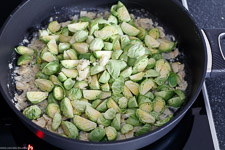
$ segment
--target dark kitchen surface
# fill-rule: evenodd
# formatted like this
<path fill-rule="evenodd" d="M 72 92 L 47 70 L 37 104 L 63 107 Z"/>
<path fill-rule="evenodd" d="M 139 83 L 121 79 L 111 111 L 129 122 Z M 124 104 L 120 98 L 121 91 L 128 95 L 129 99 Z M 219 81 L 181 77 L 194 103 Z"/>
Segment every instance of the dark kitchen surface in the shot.
<path fill-rule="evenodd" d="M 197 100 L 192 108 L 187 114 L 184 118 L 175 129 L 174 129 L 167 135 L 155 143 L 143 149 L 168 149 L 201 150 L 199 149 L 209 150 L 213 149 L 211 134 L 209 130 L 209 126 L 208 121 L 204 107 L 203 99 L 201 93 L 200 96 Z M 0 148 L 3 146 L 28 146 L 28 144 L 32 144 L 35 149 L 55 149 L 55 147 L 46 143 L 42 140 L 38 138 L 33 134 L 24 126 L 10 109 L 4 101 L 0 95 Z M 216 28 L 220 28 L 225 27 L 225 20 L 222 18 L 225 17 L 225 0 L 197 0 L 187 0 L 189 5 L 190 11 L 198 23 L 199 27 Z M 213 114 L 225 114 L 225 110 L 222 111 L 222 106 L 216 105 L 219 104 L 225 106 L 222 98 L 224 97 L 223 91 L 225 84 L 220 81 L 225 81 L 224 77 L 218 77 L 214 79 L 207 80 L 207 84 L 210 101 L 214 102 L 215 107 L 212 108 L 215 113 Z M 0 24 L 2 24 L 7 17 L 9 12 L 10 12 L 23 0 L 9 0 L 5 1 L 4 5 L 0 5 Z M 221 145 L 221 149 L 225 149 L 225 145 L 223 145 L 225 141 L 223 134 L 225 130 L 221 130 L 219 133 L 221 132 L 220 136 L 218 136 Z M 221 124 L 218 119 L 218 125 L 222 125 L 225 126 L 225 124 Z"/>
<path fill-rule="evenodd" d="M 224 28 L 218 33 L 223 32 L 221 31 L 225 32 L 225 1 L 223 0 L 186 0 L 188 1 L 189 9 L 190 11 L 197 23 L 200 28 L 213 28 L 211 29 L 220 28 Z M 219 143 L 221 149 L 225 149 L 225 98 L 224 100 L 225 94 L 225 73 L 222 73 L 214 78 L 206 79 L 206 87 L 208 92 L 210 105 L 211 107 L 213 117 L 216 130 Z M 212 39 L 213 35 L 208 35 L 212 44 L 211 47 L 213 51 L 218 49 L 217 41 L 213 41 L 213 40 L 217 40 L 217 38 L 213 38 Z M 223 40 L 221 44 L 222 44 L 223 52 L 225 51 L 225 40 Z M 215 30 L 215 33 L 219 31 Z"/>

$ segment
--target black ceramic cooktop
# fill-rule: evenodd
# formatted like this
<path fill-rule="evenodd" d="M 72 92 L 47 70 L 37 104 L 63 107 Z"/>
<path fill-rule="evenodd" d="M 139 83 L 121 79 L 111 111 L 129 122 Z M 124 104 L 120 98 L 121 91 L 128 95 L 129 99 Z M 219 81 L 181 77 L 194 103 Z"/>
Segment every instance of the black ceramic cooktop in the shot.
<path fill-rule="evenodd" d="M 178 150 L 182 149 L 187 150 L 198 150 L 202 149 L 206 150 L 210 150 L 214 149 L 213 145 L 212 138 L 206 113 L 205 108 L 204 101 L 201 93 L 195 103 L 182 120 L 174 129 L 161 139 L 149 146 L 142 149 L 146 150 L 150 149 L 163 150 Z M 51 145 L 42 140 L 37 137 L 27 129 L 17 117 L 11 110 L 4 100 L 0 94 L 0 149 L 8 148 L 9 149 L 18 148 L 22 149 L 27 148 L 29 144 L 35 149 L 58 149 L 52 145 Z M 0 5 L 0 25 L 2 25 L 5 20 L 9 15 L 10 13 L 22 0 L 8 0 L 3 2 L 5 3 Z M 196 7 L 195 2 L 200 7 L 207 6 L 206 1 L 202 0 L 198 1 L 190 0 L 189 5 L 190 10 L 194 12 L 198 21 L 200 21 L 198 14 L 202 14 L 195 11 L 200 9 Z M 221 2 L 224 0 L 207 0 L 207 3 L 210 2 L 214 3 L 216 1 Z M 223 21 L 219 21 L 220 26 Z M 200 26 L 205 23 L 199 23 Z M 210 26 L 208 22 L 207 27 Z"/>

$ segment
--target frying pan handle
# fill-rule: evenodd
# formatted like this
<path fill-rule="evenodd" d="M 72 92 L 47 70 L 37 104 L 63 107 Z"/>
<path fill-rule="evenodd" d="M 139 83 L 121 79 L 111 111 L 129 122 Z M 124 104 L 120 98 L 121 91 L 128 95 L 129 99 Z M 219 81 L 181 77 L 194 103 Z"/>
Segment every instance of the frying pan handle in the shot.
<path fill-rule="evenodd" d="M 203 37 L 204 37 L 207 50 L 208 63 L 207 66 L 207 73 L 206 77 L 213 77 L 218 76 L 222 74 L 225 74 L 225 48 L 222 48 L 222 39 L 225 39 L 225 29 L 203 29 L 202 31 Z"/>

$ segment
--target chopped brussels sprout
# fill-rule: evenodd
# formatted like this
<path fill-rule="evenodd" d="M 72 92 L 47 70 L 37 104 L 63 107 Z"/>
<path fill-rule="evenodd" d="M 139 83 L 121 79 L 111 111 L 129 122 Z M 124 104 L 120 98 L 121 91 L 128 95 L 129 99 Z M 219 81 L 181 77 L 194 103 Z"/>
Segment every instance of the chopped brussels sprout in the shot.
<path fill-rule="evenodd" d="M 127 108 L 128 102 L 127 98 L 125 97 L 121 97 L 118 102 L 120 108 L 123 109 Z"/>
<path fill-rule="evenodd" d="M 111 122 L 111 120 L 107 120 L 104 116 L 105 115 L 101 114 L 98 119 L 97 122 L 100 126 L 101 125 L 106 126 L 104 127 L 110 126 Z"/>
<path fill-rule="evenodd" d="M 55 33 L 60 30 L 61 26 L 57 21 L 53 21 L 51 22 L 50 22 L 48 26 L 48 30 L 53 33 Z"/>
<path fill-rule="evenodd" d="M 99 82 L 104 83 L 108 83 L 108 82 L 110 78 L 110 77 L 109 73 L 105 70 L 101 76 L 100 75 Z"/>
<path fill-rule="evenodd" d="M 90 46 L 86 43 L 75 43 L 72 45 L 75 50 L 80 54 L 84 54 L 88 52 L 88 46 Z"/>
<path fill-rule="evenodd" d="M 136 83 L 132 81 L 126 81 L 125 84 L 128 89 L 135 95 L 137 96 L 139 93 L 139 84 Z"/>
<path fill-rule="evenodd" d="M 151 69 L 147 70 L 144 74 L 144 77 L 156 77 L 160 76 L 160 73 L 153 69 Z"/>
<path fill-rule="evenodd" d="M 83 97 L 89 100 L 93 100 L 98 99 L 102 91 L 98 90 L 83 90 Z"/>
<path fill-rule="evenodd" d="M 131 80 L 135 82 L 142 80 L 144 76 L 144 73 L 142 72 L 140 72 L 131 76 L 130 77 Z"/>
<path fill-rule="evenodd" d="M 85 81 L 77 81 L 74 86 L 76 88 L 82 89 L 86 89 L 86 88 L 88 85 L 89 84 Z"/>
<path fill-rule="evenodd" d="M 116 114 L 116 115 L 111 124 L 111 126 L 115 128 L 117 131 L 120 130 L 121 114 Z"/>
<path fill-rule="evenodd" d="M 152 92 L 148 92 L 143 96 L 145 96 L 151 99 L 152 101 L 154 98 L 154 96 Z"/>
<path fill-rule="evenodd" d="M 140 32 L 141 31 L 128 23 L 124 22 L 122 22 L 121 27 L 121 28 L 123 31 L 125 33 L 130 36 L 137 36 Z"/>
<path fill-rule="evenodd" d="M 128 68 L 121 72 L 120 75 L 121 77 L 126 78 L 130 77 L 130 76 L 132 73 L 132 67 L 128 67 Z"/>
<path fill-rule="evenodd" d="M 115 112 L 120 112 L 121 111 L 119 107 L 115 101 L 111 98 L 109 99 L 108 99 L 107 103 L 107 107 L 109 108 L 113 108 L 117 111 Z"/>
<path fill-rule="evenodd" d="M 111 95 L 111 91 L 107 91 L 109 92 L 101 92 L 100 96 L 98 97 L 101 99 L 105 99 L 111 97 L 112 93 Z"/>
<path fill-rule="evenodd" d="M 62 84 L 55 75 L 51 75 L 49 78 L 50 81 L 55 85 L 62 85 Z"/>
<path fill-rule="evenodd" d="M 65 91 L 64 91 L 63 87 L 58 85 L 59 86 L 55 86 L 53 90 L 53 95 L 56 100 L 62 100 L 63 99 L 65 95 Z"/>
<path fill-rule="evenodd" d="M 68 121 L 62 121 L 61 125 L 64 132 L 69 138 L 71 138 L 75 139 L 79 134 L 77 127 L 72 123 Z"/>
<path fill-rule="evenodd" d="M 145 124 L 142 128 L 135 133 L 135 136 L 139 136 L 143 134 L 147 133 L 151 131 L 151 125 L 149 124 Z"/>
<path fill-rule="evenodd" d="M 144 40 L 146 35 L 147 35 L 147 31 L 143 28 L 142 27 L 138 27 L 138 28 L 140 32 L 137 36 L 140 40 Z"/>
<path fill-rule="evenodd" d="M 126 121 L 125 120 L 126 124 L 129 124 L 133 126 L 140 126 L 143 124 L 141 123 L 140 123 L 139 119 L 134 115 L 130 116 Z"/>
<path fill-rule="evenodd" d="M 100 127 L 95 128 L 93 131 L 92 130 L 88 136 L 89 141 L 95 142 L 99 142 L 100 141 L 104 138 L 105 134 L 106 134 L 104 129 Z"/>
<path fill-rule="evenodd" d="M 78 59 L 77 52 L 73 49 L 68 49 L 70 50 L 65 50 L 63 54 L 64 59 L 69 60 L 77 60 Z"/>
<path fill-rule="evenodd" d="M 160 42 L 159 48 L 158 46 L 159 51 L 164 52 L 168 52 L 174 49 L 176 45 L 177 44 L 173 42 L 166 39 L 158 39 L 159 44 Z"/>
<path fill-rule="evenodd" d="M 152 79 L 146 79 L 140 84 L 139 89 L 139 91 L 141 95 L 145 95 L 147 92 L 153 88 L 155 84 Z"/>
<path fill-rule="evenodd" d="M 151 112 L 153 110 L 152 103 L 148 102 L 144 102 L 146 103 L 142 103 L 139 108 L 142 110 L 146 111 L 147 112 Z"/>
<path fill-rule="evenodd" d="M 58 79 L 60 82 L 64 82 L 67 78 L 67 76 L 62 72 L 61 71 L 58 75 Z"/>
<path fill-rule="evenodd" d="M 126 87 L 128 86 L 124 86 L 124 88 L 123 93 L 125 97 L 129 99 L 129 98 L 133 97 L 133 95 L 129 89 L 129 88 Z"/>
<path fill-rule="evenodd" d="M 27 95 L 27 98 L 31 103 L 36 104 L 44 100 L 48 97 L 48 92 L 39 92 L 29 91 L 31 92 L 27 92 L 26 97 Z"/>
<path fill-rule="evenodd" d="M 118 132 L 117 134 L 117 132 L 115 128 L 111 126 L 109 126 L 105 128 L 106 135 L 108 140 L 111 141 L 112 141 L 116 140 Z"/>
<path fill-rule="evenodd" d="M 104 91 L 110 91 L 110 87 L 108 83 L 104 83 L 106 84 L 101 85 L 101 90 Z"/>
<path fill-rule="evenodd" d="M 59 112 L 55 113 L 55 114 L 52 121 L 52 128 L 53 130 L 57 130 L 60 125 L 62 121 L 62 117 L 60 113 Z"/>
<path fill-rule="evenodd" d="M 120 37 L 121 43 L 121 48 L 123 49 L 130 44 L 130 40 L 128 36 L 129 35 L 123 35 Z"/>
<path fill-rule="evenodd" d="M 53 93 L 50 93 L 48 96 L 47 101 L 48 99 L 48 104 L 53 103 L 54 103 L 58 104 L 57 100 L 54 98 Z"/>
<path fill-rule="evenodd" d="M 64 51 L 69 49 L 70 48 L 70 44 L 68 43 L 59 43 L 58 47 L 59 53 L 63 53 Z"/>
<path fill-rule="evenodd" d="M 66 90 L 69 90 L 74 86 L 75 82 L 75 81 L 70 78 L 68 78 L 63 84 L 63 85 Z"/>
<path fill-rule="evenodd" d="M 91 68 L 91 75 L 94 75 L 104 71 L 105 69 L 105 67 L 104 66 L 96 65 L 92 67 Z"/>
<path fill-rule="evenodd" d="M 112 15 L 111 14 L 108 18 L 108 22 L 112 24 L 118 24 L 118 21 L 116 17 Z"/>
<path fill-rule="evenodd" d="M 168 78 L 168 82 L 170 87 L 176 87 L 178 83 L 177 78 L 179 78 L 179 76 L 175 73 L 171 72 Z"/>
<path fill-rule="evenodd" d="M 113 108 L 111 108 L 107 110 L 103 115 L 105 119 L 111 120 L 115 117 L 116 113 L 116 110 Z"/>
<path fill-rule="evenodd" d="M 61 102 L 60 105 L 60 109 L 65 117 L 68 118 L 73 118 L 73 109 L 72 105 L 70 101 L 66 96 Z"/>
<path fill-rule="evenodd" d="M 124 87 L 124 78 L 120 77 L 116 79 L 115 80 L 112 85 L 112 87 L 111 87 L 114 94 L 119 94 L 123 91 Z"/>
<path fill-rule="evenodd" d="M 51 118 L 53 118 L 57 112 L 60 113 L 60 109 L 58 104 L 54 103 L 50 103 L 50 105 L 49 103 L 46 109 L 46 114 Z"/>
<path fill-rule="evenodd" d="M 123 125 L 121 129 L 121 133 L 124 134 L 128 133 L 128 132 L 133 130 L 133 126 L 129 124 L 124 124 L 126 125 Z"/>
<path fill-rule="evenodd" d="M 26 55 L 31 56 L 34 54 L 34 50 L 28 47 L 22 46 L 17 46 L 19 47 L 15 48 L 15 50 L 18 54 L 22 55 Z"/>
<path fill-rule="evenodd" d="M 26 65 L 31 62 L 32 58 L 31 56 L 27 55 L 23 55 L 19 57 L 17 61 L 17 65 L 21 66 L 22 65 Z"/>
<path fill-rule="evenodd" d="M 157 123 L 153 124 L 158 127 L 163 125 L 170 121 L 172 119 L 173 115 L 172 114 L 167 117 L 161 120 L 155 122 Z"/>
<path fill-rule="evenodd" d="M 118 16 L 118 14 L 116 10 L 117 10 L 117 5 L 115 4 L 116 5 L 112 5 L 110 10 L 112 14 L 112 15 L 117 16 Z"/>
<path fill-rule="evenodd" d="M 77 88 L 73 87 L 75 88 L 70 89 L 68 93 L 68 98 L 71 100 L 78 100 L 82 98 L 82 93 L 81 89 Z"/>
<path fill-rule="evenodd" d="M 170 90 L 166 91 L 161 91 L 153 93 L 156 95 L 154 96 L 157 96 L 162 97 L 164 100 L 168 100 L 174 96 L 174 92 Z"/>
<path fill-rule="evenodd" d="M 162 113 L 165 109 L 165 101 L 160 97 L 156 97 L 153 102 L 153 110 L 158 113 Z"/>
<path fill-rule="evenodd" d="M 155 39 L 158 39 L 160 37 L 160 33 L 158 29 L 156 28 L 152 28 L 149 32 L 148 34 L 150 34 L 148 35 Z"/>
<path fill-rule="evenodd" d="M 42 70 L 43 73 L 47 75 L 52 75 L 58 72 L 58 71 L 60 67 L 59 68 L 59 63 L 57 61 L 54 61 L 50 62 L 46 65 L 45 66 Z"/>
<path fill-rule="evenodd" d="M 89 22 L 79 22 L 77 23 L 69 24 L 68 27 L 69 31 L 74 32 L 76 32 L 80 30 L 83 30 L 87 28 L 89 24 Z"/>
<path fill-rule="evenodd" d="M 102 102 L 102 100 L 98 99 L 96 101 L 95 99 L 92 103 L 92 106 L 95 110 Z"/>
<path fill-rule="evenodd" d="M 99 38 L 103 40 L 107 39 L 112 36 L 119 33 L 119 32 L 116 26 L 114 25 L 108 25 L 110 26 L 106 26 L 102 29 L 94 32 L 95 37 Z"/>
<path fill-rule="evenodd" d="M 97 106 L 96 110 L 100 111 L 101 112 L 105 112 L 107 109 L 107 101 L 109 100 L 105 100 Z"/>
<path fill-rule="evenodd" d="M 131 46 L 130 44 L 127 55 L 128 56 L 131 58 L 136 58 L 144 55 L 145 53 L 145 48 L 143 47 L 144 46 L 138 43 L 132 45 Z"/>
<path fill-rule="evenodd" d="M 179 107 L 184 103 L 184 99 L 183 101 L 180 97 L 174 97 L 172 98 L 167 101 L 167 105 L 173 107 Z"/>
<path fill-rule="evenodd" d="M 179 96 L 181 100 L 185 100 L 185 96 L 184 92 L 180 91 L 182 90 L 177 89 L 173 91 Z"/>
<path fill-rule="evenodd" d="M 109 51 L 111 51 L 113 47 L 113 44 L 109 42 L 104 42 L 104 46 L 103 49 Z"/>
<path fill-rule="evenodd" d="M 127 9 L 125 6 L 123 6 L 119 8 L 118 7 L 117 12 L 118 16 L 117 16 L 121 23 L 123 20 L 124 22 L 128 22 L 132 19 L 131 18 Z"/>
<path fill-rule="evenodd" d="M 146 35 L 145 38 L 145 43 L 148 47 L 149 48 L 156 48 L 160 46 L 160 43 L 152 37 L 150 35 Z"/>
<path fill-rule="evenodd" d="M 50 80 L 42 79 L 36 79 L 34 82 L 37 87 L 42 91 L 47 92 L 51 92 L 54 87 L 54 85 Z"/>
<path fill-rule="evenodd" d="M 146 123 L 154 123 L 155 122 L 155 118 L 150 114 L 149 113 L 144 111 L 140 109 L 137 109 L 136 111 L 136 115 L 139 119 L 141 122 Z"/>
<path fill-rule="evenodd" d="M 41 109 L 36 105 L 31 105 L 33 106 L 30 106 L 24 109 L 23 113 L 25 116 L 26 117 L 31 120 L 37 119 L 40 118 L 40 117 L 42 113 Z"/>
<path fill-rule="evenodd" d="M 85 112 L 87 106 L 91 106 L 91 104 L 89 102 L 80 100 L 75 100 L 71 102 L 73 103 L 72 104 L 74 108 L 75 109 L 77 110 L 75 111 L 81 112 Z"/>
<path fill-rule="evenodd" d="M 138 102 L 139 106 L 142 105 L 142 104 L 147 102 L 148 103 L 152 102 L 151 101 L 148 97 L 141 95 L 139 95 L 138 98 Z"/>
<path fill-rule="evenodd" d="M 89 84 L 90 89 L 91 89 L 95 90 L 100 89 L 99 81 L 98 80 L 97 75 L 93 75 L 95 76 L 92 76 L 91 81 Z"/>
<path fill-rule="evenodd" d="M 62 60 L 61 62 L 62 66 L 68 69 L 72 69 L 76 67 L 77 65 L 78 67 L 79 61 L 80 60 Z"/>
<path fill-rule="evenodd" d="M 73 122 L 76 126 L 77 127 L 81 130 L 84 131 L 90 131 L 96 128 L 97 124 L 96 123 L 84 118 L 77 115 L 75 115 L 73 119 Z"/>
<path fill-rule="evenodd" d="M 128 108 L 134 108 L 138 107 L 138 104 L 135 97 L 134 96 L 130 98 L 129 97 L 128 104 Z"/>
<path fill-rule="evenodd" d="M 112 55 L 112 59 L 115 59 L 113 60 L 119 59 L 119 58 L 123 52 L 123 50 L 115 50 Z"/>
<path fill-rule="evenodd" d="M 60 70 L 69 78 L 76 78 L 78 75 L 78 71 L 74 69 L 61 68 L 63 69 Z"/>
<path fill-rule="evenodd" d="M 58 54 L 58 47 L 55 39 L 52 39 L 48 42 L 47 47 L 48 45 L 48 50 L 52 53 L 56 55 Z"/>
<path fill-rule="evenodd" d="M 81 43 L 79 42 L 83 42 L 87 39 L 88 35 L 88 32 L 83 30 L 80 30 L 76 32 L 73 36 L 73 38 L 74 38 L 76 42 Z"/>
<path fill-rule="evenodd" d="M 41 59 L 44 61 L 49 62 L 58 60 L 59 59 L 55 56 L 57 55 L 55 55 L 50 52 L 45 52 L 41 55 Z"/>
<path fill-rule="evenodd" d="M 87 105 L 85 111 L 85 113 L 91 121 L 97 122 L 98 118 L 100 117 L 101 113 L 93 108 Z"/>

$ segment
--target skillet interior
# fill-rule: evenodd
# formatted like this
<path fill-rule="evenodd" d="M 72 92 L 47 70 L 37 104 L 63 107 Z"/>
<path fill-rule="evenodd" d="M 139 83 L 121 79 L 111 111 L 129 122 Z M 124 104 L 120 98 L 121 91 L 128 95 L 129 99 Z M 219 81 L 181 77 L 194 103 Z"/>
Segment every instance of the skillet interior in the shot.
<path fill-rule="evenodd" d="M 151 136 L 158 135 L 151 140 L 147 141 L 148 144 L 153 142 L 166 133 L 169 129 L 175 126 L 174 122 L 180 119 L 180 118 L 193 102 L 199 91 L 205 74 L 205 66 L 206 61 L 204 47 L 198 30 L 191 19 L 187 16 L 183 10 L 169 0 L 166 2 L 162 0 L 157 1 L 150 1 L 138 0 L 140 1 L 124 2 L 129 10 L 136 9 L 141 9 L 143 8 L 147 11 L 133 14 L 138 16 L 142 15 L 151 18 L 155 21 L 159 22 L 166 30 L 166 33 L 174 34 L 179 44 L 178 46 L 180 51 L 184 53 L 184 55 L 178 58 L 180 62 L 185 63 L 186 80 L 188 81 L 187 98 L 186 104 L 179 110 L 172 121 L 149 134 L 134 139 L 146 139 Z M 16 53 L 12 51 L 25 36 L 31 39 L 33 35 L 31 33 L 46 25 L 50 16 L 57 16 L 59 21 L 64 21 L 69 20 L 69 17 L 80 11 L 78 10 L 85 10 L 82 8 L 87 8 L 87 10 L 96 11 L 103 11 L 108 8 L 117 1 L 112 1 L 104 3 L 99 0 L 95 1 L 86 0 L 84 4 L 82 1 L 64 0 L 63 2 L 59 0 L 52 1 L 54 0 L 38 1 L 36 0 L 25 3 L 20 10 L 15 13 L 13 17 L 11 17 L 3 30 L 0 39 L 0 70 L 4 70 L 4 72 L 0 74 L 1 84 L 1 89 L 3 94 L 8 101 L 7 101 L 14 111 L 24 120 L 28 123 L 29 128 L 36 127 L 34 128 L 42 130 L 46 133 L 46 130 L 41 129 L 32 123 L 20 113 L 16 109 L 10 100 L 12 99 L 15 92 L 15 86 L 11 74 L 13 69 L 9 71 L 8 65 L 9 61 L 13 63 L 13 67 L 15 67 L 16 57 Z M 142 141 L 142 145 L 137 144 L 138 147 L 146 145 L 146 142 Z M 129 143 L 133 138 L 129 140 L 125 140 L 124 143 Z M 82 143 L 86 144 L 88 143 L 77 141 L 73 143 Z M 122 143 L 123 141 L 117 141 L 112 143 Z M 28 10 L 30 10 L 30 14 L 25 15 Z M 165 129 L 164 133 L 159 134 L 163 129 Z M 14 25 L 19 22 L 20 26 Z M 53 135 L 59 139 L 63 138 Z M 50 132 L 46 134 L 52 135 Z M 71 139 L 69 143 L 73 142 Z M 9 83 L 9 89 L 7 86 Z"/>

